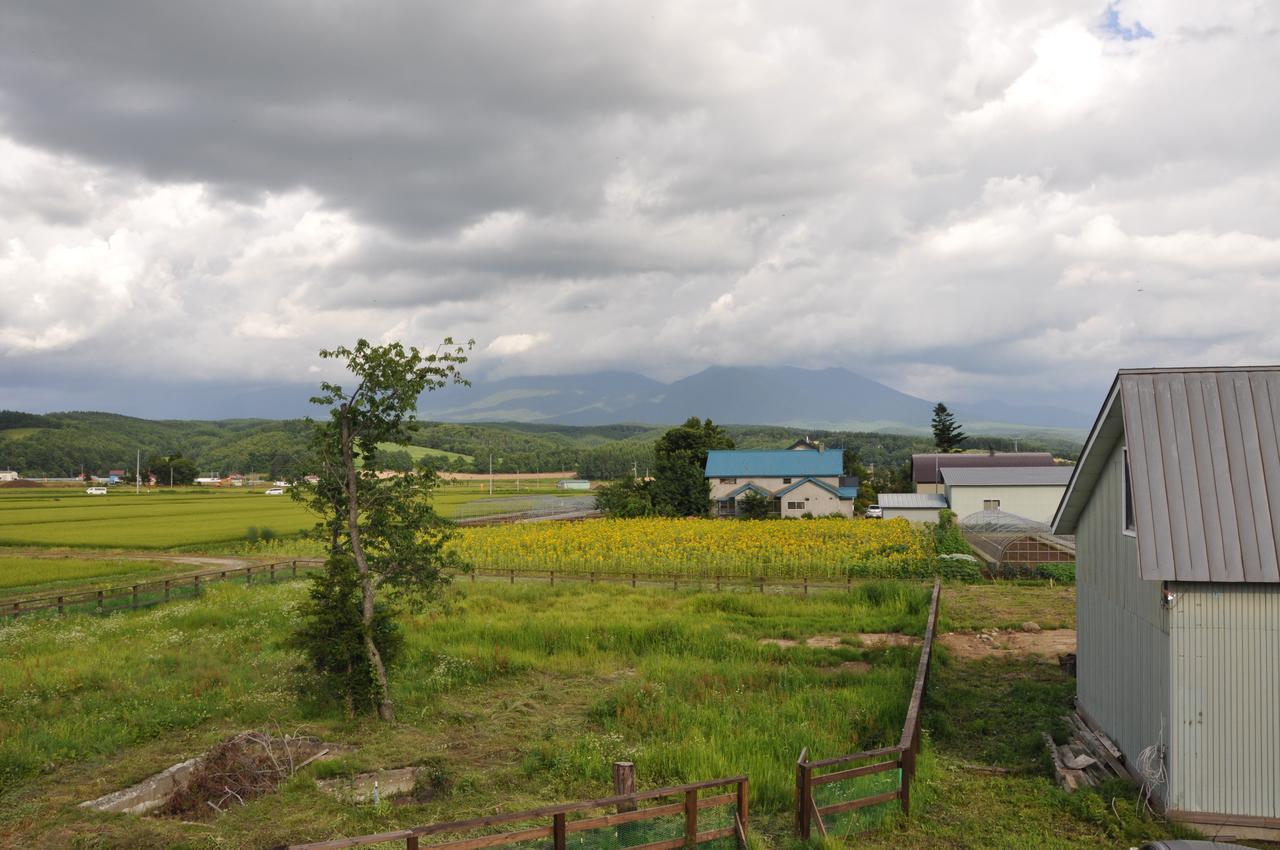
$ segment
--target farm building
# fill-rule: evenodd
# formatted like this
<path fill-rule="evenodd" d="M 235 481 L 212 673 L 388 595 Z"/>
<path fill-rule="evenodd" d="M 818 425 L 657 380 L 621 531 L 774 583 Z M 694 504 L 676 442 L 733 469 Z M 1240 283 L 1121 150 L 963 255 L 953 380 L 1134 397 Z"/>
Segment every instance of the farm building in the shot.
<path fill-rule="evenodd" d="M 1280 837 L 1280 637 L 1280 367 L 1220 369 L 1124 370 L 1117 375 L 1054 520 L 1055 533 L 1074 534 L 1077 546 L 1078 704 L 1116 742 L 1130 767 L 1143 776 L 1168 815 L 1220 835 Z"/>
<path fill-rule="evenodd" d="M 912 455 L 912 479 L 916 493 L 943 493 L 942 471 L 946 469 L 961 467 L 1054 467 L 1053 456 L 1047 452 L 1027 452 L 1007 453 L 990 452 L 986 453 L 918 453 Z"/>
<path fill-rule="evenodd" d="M 940 511 L 948 507 L 945 497 L 939 494 L 905 493 L 878 493 L 878 504 L 882 511 L 882 519 L 903 518 L 915 523 L 938 522 Z"/>
<path fill-rule="evenodd" d="M 556 482 L 557 489 L 570 490 L 589 490 L 591 485 L 589 480 L 577 479 L 563 479 Z"/>
<path fill-rule="evenodd" d="M 1072 473 L 1071 466 L 1035 466 L 1031 467 L 952 467 L 942 469 L 944 493 L 947 504 L 961 518 L 983 511 L 1002 511 L 1043 523 L 1051 521 Z"/>
<path fill-rule="evenodd" d="M 8 470 L 0 470 L 0 481 L 15 481 L 20 477 L 16 471 Z"/>
<path fill-rule="evenodd" d="M 704 475 L 710 482 L 712 500 L 716 503 L 715 515 L 725 517 L 737 515 L 740 501 L 751 491 L 770 501 L 772 512 L 783 517 L 798 517 L 807 513 L 816 516 L 840 514 L 851 518 L 859 484 L 858 478 L 843 476 L 843 450 L 714 450 L 709 452 Z"/>

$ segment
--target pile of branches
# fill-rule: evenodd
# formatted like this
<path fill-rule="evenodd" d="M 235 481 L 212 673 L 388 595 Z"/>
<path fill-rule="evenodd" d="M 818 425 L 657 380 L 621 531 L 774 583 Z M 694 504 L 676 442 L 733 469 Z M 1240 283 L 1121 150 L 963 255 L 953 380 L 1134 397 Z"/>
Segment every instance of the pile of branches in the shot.
<path fill-rule="evenodd" d="M 244 732 L 222 742 L 205 754 L 195 766 L 184 787 L 176 791 L 162 810 L 163 814 L 189 819 L 204 819 L 221 813 L 229 807 L 245 804 L 251 800 L 274 791 L 300 768 L 325 752 L 319 740 L 314 737 L 285 735 L 281 737 L 255 732 Z"/>

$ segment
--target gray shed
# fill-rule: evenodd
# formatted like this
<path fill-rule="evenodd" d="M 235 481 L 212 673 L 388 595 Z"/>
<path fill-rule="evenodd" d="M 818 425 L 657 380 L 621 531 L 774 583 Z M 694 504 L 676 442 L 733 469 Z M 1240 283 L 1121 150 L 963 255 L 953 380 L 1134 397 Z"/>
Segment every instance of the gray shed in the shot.
<path fill-rule="evenodd" d="M 1168 815 L 1222 835 L 1280 838 L 1280 528 L 1280 367 L 1119 371 L 1054 519 L 1054 533 L 1076 535 L 1077 559 L 1078 705 L 1115 740 L 1132 769 L 1143 774 Z"/>
<path fill-rule="evenodd" d="M 904 518 L 914 523 L 939 522 L 940 511 L 948 507 L 945 496 L 938 494 L 896 493 L 880 493 L 878 497 L 878 504 L 882 510 L 882 519 Z"/>

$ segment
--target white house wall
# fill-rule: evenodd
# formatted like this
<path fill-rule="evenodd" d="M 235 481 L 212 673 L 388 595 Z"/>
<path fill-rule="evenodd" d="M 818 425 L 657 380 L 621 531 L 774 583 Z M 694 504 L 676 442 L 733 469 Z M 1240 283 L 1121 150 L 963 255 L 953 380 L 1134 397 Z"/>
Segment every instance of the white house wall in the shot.
<path fill-rule="evenodd" d="M 1049 524 L 1065 491 L 1065 485 L 1017 486 L 947 485 L 946 490 L 947 500 L 951 509 L 961 518 L 984 510 L 984 501 L 997 498 L 1000 502 L 999 510 Z"/>
<path fill-rule="evenodd" d="M 853 500 L 842 500 L 810 481 L 780 496 L 781 517 L 799 517 L 808 512 L 816 517 L 837 513 L 846 516 L 852 516 L 853 508 Z M 798 502 L 804 506 L 800 508 L 789 508 L 789 504 Z"/>
<path fill-rule="evenodd" d="M 1172 704 L 1169 718 L 1171 790 L 1168 806 L 1179 811 L 1280 818 L 1280 675 L 1280 585 L 1233 585 L 1221 584 L 1169 585 L 1175 596 L 1168 612 L 1171 659 Z"/>
<path fill-rule="evenodd" d="M 1080 705 L 1122 749 L 1129 764 L 1134 764 L 1143 748 L 1170 740 L 1169 631 L 1167 613 L 1160 605 L 1161 584 L 1140 579 L 1135 537 L 1123 533 L 1123 457 L 1119 446 L 1115 447 L 1077 526 L 1077 694 Z M 1158 786 L 1155 792 L 1165 800 L 1167 788 Z"/>

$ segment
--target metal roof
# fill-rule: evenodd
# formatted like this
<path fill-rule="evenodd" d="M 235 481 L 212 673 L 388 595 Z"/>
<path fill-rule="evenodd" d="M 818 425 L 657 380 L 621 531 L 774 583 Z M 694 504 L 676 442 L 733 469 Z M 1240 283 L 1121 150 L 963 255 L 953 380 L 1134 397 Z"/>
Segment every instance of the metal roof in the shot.
<path fill-rule="evenodd" d="M 912 473 L 913 483 L 939 483 L 941 469 L 959 467 L 1035 467 L 1054 466 L 1053 456 L 1047 452 L 1020 452 L 1016 453 L 927 453 L 912 455 Z"/>
<path fill-rule="evenodd" d="M 1217 369 L 1120 370 L 1054 520 L 1055 533 L 1072 533 L 1118 439 L 1125 439 L 1132 485 L 1139 566 L 1144 580 L 1278 583 L 1280 576 L 1280 367 Z"/>
<path fill-rule="evenodd" d="M 877 504 L 882 508 L 913 509 L 945 509 L 949 505 L 942 494 L 892 493 L 882 493 L 877 496 Z"/>
<path fill-rule="evenodd" d="M 722 500 L 730 500 L 735 499 L 746 491 L 751 490 L 764 497 L 771 497 L 772 493 L 767 489 L 752 482 L 748 482 L 722 497 L 719 498 Z"/>
<path fill-rule="evenodd" d="M 941 470 L 944 484 L 955 486 L 968 486 L 972 485 L 993 486 L 1066 486 L 1072 475 L 1073 467 L 1065 465 L 1056 466 L 953 468 Z"/>
<path fill-rule="evenodd" d="M 709 450 L 704 477 L 779 477 L 840 476 L 843 470 L 843 449 L 829 449 L 824 451 L 802 450 Z"/>
<path fill-rule="evenodd" d="M 776 491 L 773 497 L 781 497 L 787 494 L 806 483 L 810 483 L 842 499 L 849 499 L 856 498 L 858 488 L 836 487 L 815 478 L 807 477 Z"/>

